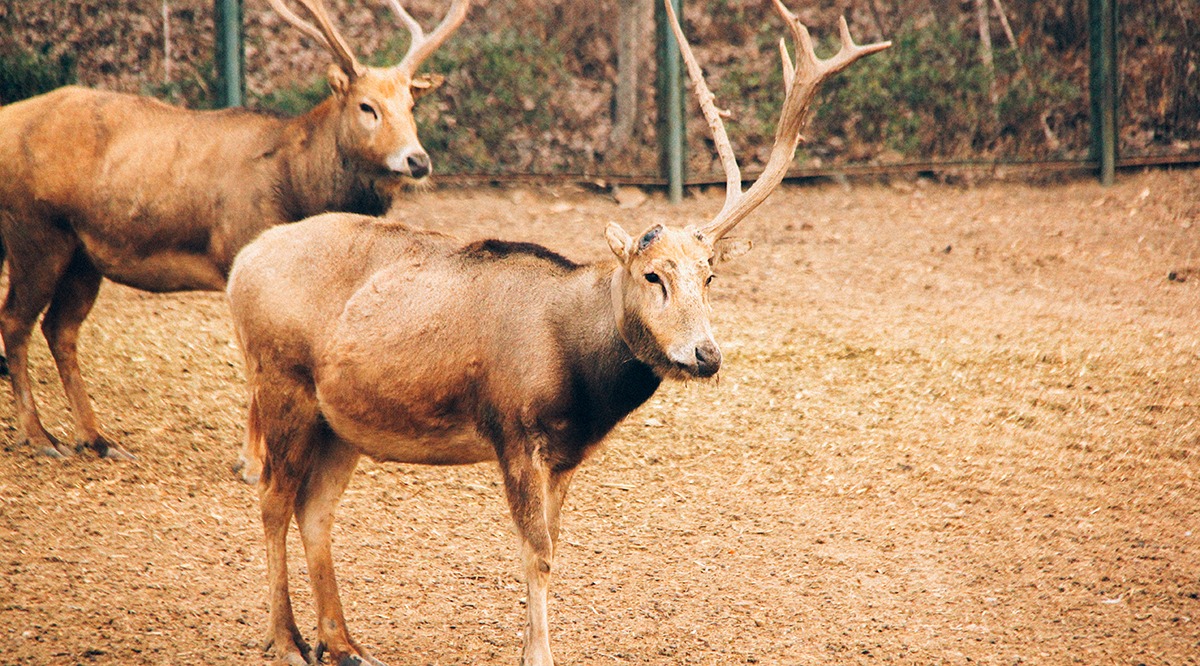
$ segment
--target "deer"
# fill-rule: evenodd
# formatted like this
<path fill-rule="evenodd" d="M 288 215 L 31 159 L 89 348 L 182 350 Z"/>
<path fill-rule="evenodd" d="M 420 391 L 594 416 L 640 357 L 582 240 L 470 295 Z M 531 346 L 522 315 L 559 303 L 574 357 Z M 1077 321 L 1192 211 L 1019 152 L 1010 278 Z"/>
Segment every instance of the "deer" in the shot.
<path fill-rule="evenodd" d="M 891 42 L 857 45 L 842 18 L 840 51 L 826 60 L 816 57 L 807 27 L 779 0 L 772 4 L 789 29 L 797 51 L 794 62 L 781 39 L 786 96 L 770 156 L 760 177 L 746 190 L 721 115 L 668 0 L 669 18 L 728 180 L 724 207 L 708 224 L 677 227 L 657 223 L 633 237 L 615 221 L 604 230 L 611 257 L 581 264 L 538 244 L 496 239 L 466 240 L 397 220 L 333 212 L 266 231 L 236 257 L 226 292 L 245 366 L 248 391 L 247 434 L 242 455 L 257 486 L 267 557 L 269 624 L 264 650 L 275 649 L 276 663 L 298 666 L 328 657 L 338 665 L 383 664 L 349 634 L 334 574 L 331 534 L 335 511 L 360 459 L 423 465 L 496 464 L 518 538 L 527 594 L 521 663 L 527 666 L 552 666 L 547 603 L 564 505 L 574 473 L 620 421 L 654 394 L 664 380 L 705 380 L 717 376 L 723 359 L 712 329 L 708 289 L 718 265 L 750 249 L 750 242 L 725 236 L 780 185 L 793 158 L 819 84 L 858 59 L 888 47 Z M 293 518 L 299 530 L 316 607 L 316 647 L 309 646 L 296 624 L 289 591 L 287 534 Z"/>
<path fill-rule="evenodd" d="M 265 229 L 332 210 L 379 215 L 404 188 L 425 183 L 433 166 L 417 135 L 412 105 L 443 82 L 439 75 L 416 73 L 419 66 L 465 21 L 469 0 L 454 0 L 441 23 L 428 35 L 397 0 L 387 0 L 413 38 L 400 63 L 386 68 L 361 65 L 318 0 L 297 0 L 311 21 L 295 13 L 281 0 L 268 0 L 279 16 L 333 54 L 328 73 L 331 95 L 306 114 L 291 119 L 244 110 L 192 111 L 144 97 L 70 86 L 0 108 L 0 259 L 8 259 L 9 287 L 0 314 L 0 326 L 16 403 L 17 439 L 50 456 L 61 457 L 89 448 L 104 458 L 128 459 L 133 457 L 100 431 L 76 358 L 79 329 L 94 304 L 103 278 L 145 291 L 223 290 L 236 253 Z M 34 324 L 43 313 L 41 328 L 55 361 L 74 419 L 75 448 L 58 441 L 41 424 L 29 376 L 28 345 Z"/>

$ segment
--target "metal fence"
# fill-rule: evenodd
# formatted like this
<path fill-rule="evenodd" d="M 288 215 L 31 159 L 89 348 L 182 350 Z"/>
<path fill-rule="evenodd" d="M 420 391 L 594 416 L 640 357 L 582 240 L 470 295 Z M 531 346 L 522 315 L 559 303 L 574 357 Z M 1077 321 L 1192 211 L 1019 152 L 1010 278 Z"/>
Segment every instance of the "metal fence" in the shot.
<path fill-rule="evenodd" d="M 894 48 L 855 65 L 826 86 L 792 173 L 796 176 L 1019 170 L 1104 172 L 1124 166 L 1200 164 L 1200 0 L 905 0 L 788 2 L 824 43 L 831 39 L 838 15 L 845 13 L 860 40 L 891 39 Z M 581 180 L 666 186 L 671 167 L 663 158 L 663 101 L 681 83 L 661 82 L 654 0 L 606 0 L 589 4 L 560 0 L 495 0 L 474 6 L 467 23 L 428 65 L 448 77 L 443 89 L 418 107 L 422 136 L 445 180 Z M 29 52 L 48 61 L 74 53 L 79 83 L 160 96 L 189 106 L 214 106 L 220 94 L 244 91 L 247 105 L 298 113 L 326 90 L 321 77 L 328 57 L 276 18 L 265 1 L 217 0 L 0 0 L 0 57 Z M 783 92 L 775 43 L 784 30 L 766 0 L 685 0 L 685 28 L 721 104 L 733 112 L 727 126 L 747 177 L 753 177 L 769 144 Z M 405 46 L 383 0 L 326 0 L 350 42 L 367 60 L 386 61 Z M 686 91 L 678 175 L 684 184 L 723 183 L 703 122 Z M 447 0 L 412 0 L 413 12 L 428 24 L 444 11 Z M 245 87 L 217 75 L 219 62 L 245 70 Z M 13 78 L 14 58 L 3 59 L 0 81 Z M 243 26 L 221 38 L 220 26 Z"/>

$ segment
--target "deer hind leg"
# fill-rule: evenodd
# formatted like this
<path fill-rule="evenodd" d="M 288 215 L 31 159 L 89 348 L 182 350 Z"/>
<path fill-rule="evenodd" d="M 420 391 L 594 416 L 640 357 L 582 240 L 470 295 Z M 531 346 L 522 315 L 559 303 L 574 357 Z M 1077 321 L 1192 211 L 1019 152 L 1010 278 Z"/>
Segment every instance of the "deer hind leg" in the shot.
<path fill-rule="evenodd" d="M 270 616 L 270 628 L 263 646 L 264 651 L 274 647 L 277 657 L 276 663 L 291 666 L 305 666 L 313 662 L 313 653 L 303 638 L 296 624 L 290 598 L 288 579 L 286 542 L 288 529 L 294 512 L 294 503 L 298 484 L 292 479 L 276 477 L 272 482 L 259 484 L 260 507 L 266 542 Z"/>
<path fill-rule="evenodd" d="M 3 339 L 16 406 L 18 442 L 28 442 L 42 453 L 56 458 L 73 454 L 72 448 L 59 442 L 46 431 L 39 418 L 28 367 L 28 345 L 33 328 L 40 314 L 49 305 L 75 251 L 77 242 L 66 234 L 51 231 L 42 236 L 12 240 L 17 234 L 7 233 L 12 227 L 27 224 L 31 227 L 47 224 L 41 220 L 7 218 L 5 240 L 9 270 L 9 286 L 7 296 L 0 310 L 0 335 Z"/>
<path fill-rule="evenodd" d="M 319 423 L 312 391 L 294 378 L 256 376 L 254 380 L 262 389 L 250 422 L 259 424 L 266 446 L 263 473 L 258 483 L 261 515 L 265 534 L 270 613 L 270 626 L 263 650 L 274 647 L 277 664 L 296 666 L 315 663 L 315 655 L 303 638 L 296 624 L 290 597 L 287 560 L 287 533 L 295 510 L 297 499 L 311 469 Z"/>
<path fill-rule="evenodd" d="M 42 329 L 56 363 L 75 420 L 76 452 L 88 446 L 105 458 L 130 460 L 134 457 L 103 436 L 98 429 L 94 412 L 78 364 L 77 343 L 80 326 L 90 312 L 97 296 L 102 278 L 101 274 L 82 253 L 77 252 L 60 280 L 49 308 L 43 318 Z"/>
<path fill-rule="evenodd" d="M 573 471 L 552 471 L 540 454 L 546 449 L 536 443 L 528 443 L 521 451 L 507 451 L 500 457 L 509 507 L 520 538 L 522 562 L 527 584 L 527 617 L 521 666 L 553 666 L 553 659 L 549 643 L 548 610 L 549 585 L 559 527 L 559 517 Z"/>
<path fill-rule="evenodd" d="M 323 427 L 323 440 L 305 484 L 296 500 L 296 514 L 304 548 L 317 611 L 319 641 L 316 655 L 318 660 L 325 651 L 330 654 L 330 663 L 342 666 L 357 666 L 361 664 L 384 666 L 350 637 L 338 591 L 333 565 L 330 535 L 336 509 L 360 457 L 359 452 Z"/>

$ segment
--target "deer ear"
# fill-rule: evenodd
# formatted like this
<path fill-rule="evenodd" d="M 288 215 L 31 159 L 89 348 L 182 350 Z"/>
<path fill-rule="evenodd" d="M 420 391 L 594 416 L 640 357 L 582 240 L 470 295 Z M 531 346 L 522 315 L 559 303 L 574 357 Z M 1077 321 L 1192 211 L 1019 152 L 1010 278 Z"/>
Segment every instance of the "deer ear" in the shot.
<path fill-rule="evenodd" d="M 733 238 L 723 238 L 716 241 L 713 246 L 714 253 L 710 263 L 715 266 L 728 260 L 736 258 L 745 254 L 753 247 L 753 243 L 749 239 Z"/>
<path fill-rule="evenodd" d="M 413 78 L 410 84 L 411 92 L 413 99 L 416 100 L 435 90 L 444 83 L 445 77 L 439 74 L 423 74 Z"/>
<path fill-rule="evenodd" d="M 615 222 L 610 222 L 607 227 L 605 234 L 610 248 L 620 261 L 623 266 L 627 266 L 633 255 L 633 240 L 630 236 L 620 225 Z"/>
<path fill-rule="evenodd" d="M 330 65 L 327 72 L 327 76 L 330 87 L 335 95 L 341 98 L 345 98 L 349 93 L 351 82 L 350 78 L 338 65 Z"/>

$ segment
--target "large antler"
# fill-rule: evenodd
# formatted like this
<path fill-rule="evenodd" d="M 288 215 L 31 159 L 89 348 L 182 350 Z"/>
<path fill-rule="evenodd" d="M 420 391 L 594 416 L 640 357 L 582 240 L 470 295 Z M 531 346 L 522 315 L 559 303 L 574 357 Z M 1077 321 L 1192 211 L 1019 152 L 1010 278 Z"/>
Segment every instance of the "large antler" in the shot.
<path fill-rule="evenodd" d="M 355 57 L 345 41 L 328 16 L 322 3 L 317 0 L 296 0 L 316 22 L 317 26 L 312 25 L 293 12 L 280 0 L 268 0 L 277 13 L 286 21 L 319 43 L 323 43 L 334 56 L 340 67 L 352 80 L 362 75 L 365 70 Z"/>
<path fill-rule="evenodd" d="M 683 34 L 670 0 L 663 0 L 697 97 L 711 131 L 727 180 L 726 200 L 722 209 L 712 221 L 699 229 L 710 241 L 721 238 L 767 198 L 783 179 L 792 160 L 805 126 L 810 105 L 820 84 L 830 76 L 862 57 L 890 47 L 890 41 L 864 45 L 854 44 L 844 17 L 840 21 L 841 47 L 837 54 L 827 59 L 817 58 L 808 29 L 778 0 L 772 0 L 777 12 L 789 26 L 797 48 L 795 64 L 790 59 L 785 40 L 780 40 L 786 95 L 771 154 L 763 172 L 750 188 L 743 193 L 740 170 L 721 119 L 727 112 L 716 108 L 713 94 L 705 82 L 702 72 Z"/>
<path fill-rule="evenodd" d="M 404 9 L 399 0 L 388 0 L 391 7 L 411 33 L 412 41 L 406 54 L 402 60 L 394 69 L 412 77 L 421 63 L 431 55 L 465 20 L 470 0 L 455 0 L 442 21 L 432 33 L 427 36 L 418 22 Z"/>

